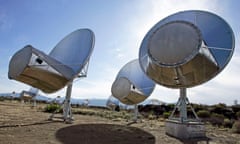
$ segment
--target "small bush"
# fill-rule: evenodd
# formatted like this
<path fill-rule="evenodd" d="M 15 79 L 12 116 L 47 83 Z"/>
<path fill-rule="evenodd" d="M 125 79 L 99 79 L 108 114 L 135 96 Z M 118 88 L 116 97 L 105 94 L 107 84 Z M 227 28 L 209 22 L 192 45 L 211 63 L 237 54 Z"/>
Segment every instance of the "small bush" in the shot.
<path fill-rule="evenodd" d="M 4 97 L 0 97 L 0 101 L 4 101 Z"/>
<path fill-rule="evenodd" d="M 163 116 L 165 119 L 170 118 L 168 117 L 172 114 L 169 112 L 165 112 L 164 111 Z"/>
<path fill-rule="evenodd" d="M 51 113 L 56 111 L 60 112 L 61 110 L 61 106 L 57 104 L 49 104 L 51 105 L 47 105 L 44 110 L 44 112 L 48 112 Z"/>
<path fill-rule="evenodd" d="M 219 127 L 223 125 L 224 121 L 224 115 L 213 113 L 210 118 L 210 120 L 209 120 L 212 125 L 217 126 Z"/>
<path fill-rule="evenodd" d="M 90 109 L 80 109 L 82 110 L 73 111 L 74 114 L 86 115 L 90 115 L 90 116 L 98 114 L 96 113 L 98 112 Z"/>
<path fill-rule="evenodd" d="M 232 131 L 235 133 L 236 133 L 240 134 L 240 120 L 237 121 L 236 120 L 232 127 Z"/>
<path fill-rule="evenodd" d="M 236 116 L 239 120 L 240 118 L 240 112 L 239 110 L 236 114 Z"/>
<path fill-rule="evenodd" d="M 232 128 L 234 122 L 233 121 L 228 119 L 224 119 L 223 126 L 226 128 Z"/>
<path fill-rule="evenodd" d="M 203 110 L 207 110 L 208 105 L 207 107 L 207 105 L 196 104 L 192 104 L 192 106 L 196 112 Z"/>
<path fill-rule="evenodd" d="M 209 118 L 211 115 L 209 111 L 205 110 L 201 110 L 197 112 L 198 117 L 203 118 Z"/>
<path fill-rule="evenodd" d="M 175 104 L 169 104 L 165 107 L 168 107 L 166 108 L 170 110 L 168 111 L 170 111 L 174 110 Z"/>
<path fill-rule="evenodd" d="M 240 111 L 240 105 L 234 105 L 233 107 L 232 105 L 232 110 L 236 113 Z"/>
<path fill-rule="evenodd" d="M 149 120 L 153 120 L 156 119 L 156 116 L 152 115 L 154 114 L 149 114 L 148 117 Z"/>

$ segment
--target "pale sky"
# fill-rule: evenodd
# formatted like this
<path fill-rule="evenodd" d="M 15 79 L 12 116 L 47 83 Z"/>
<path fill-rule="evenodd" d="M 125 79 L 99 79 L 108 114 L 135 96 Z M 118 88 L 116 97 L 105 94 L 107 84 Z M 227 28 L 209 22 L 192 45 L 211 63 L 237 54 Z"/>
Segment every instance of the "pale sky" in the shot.
<path fill-rule="evenodd" d="M 111 95 L 111 86 L 118 72 L 125 64 L 134 59 L 138 58 L 139 49 L 143 38 L 150 28 L 159 21 L 170 14 L 185 10 L 204 10 L 212 12 L 220 16 L 227 21 L 234 31 L 235 37 L 235 51 L 230 62 L 220 74 L 208 82 L 201 85 L 188 89 L 188 97 L 191 102 L 205 104 L 211 104 L 224 103 L 231 105 L 235 99 L 240 103 L 240 86 L 239 82 L 240 78 L 240 22 L 240 1 L 236 0 L 173 0 L 68 0 L 41 0 L 37 1 L 31 0 L 0 0 L 0 54 L 1 58 L 0 65 L 0 93 L 6 93 L 14 91 L 19 92 L 23 90 L 27 90 L 31 87 L 24 84 L 13 80 L 9 80 L 7 75 L 9 60 L 14 53 L 29 44 L 48 54 L 54 46 L 66 35 L 77 29 L 84 28 L 90 28 L 95 34 L 95 46 L 90 61 L 87 78 L 75 80 L 72 92 L 72 97 L 83 99 L 99 98 L 106 99 Z M 149 98 L 156 98 L 162 101 L 169 102 L 176 102 L 178 98 L 178 90 L 166 88 L 162 86 L 158 85 L 152 94 Z M 55 97 L 59 95 L 65 96 L 65 89 L 52 94 L 43 94 L 51 97 Z"/>

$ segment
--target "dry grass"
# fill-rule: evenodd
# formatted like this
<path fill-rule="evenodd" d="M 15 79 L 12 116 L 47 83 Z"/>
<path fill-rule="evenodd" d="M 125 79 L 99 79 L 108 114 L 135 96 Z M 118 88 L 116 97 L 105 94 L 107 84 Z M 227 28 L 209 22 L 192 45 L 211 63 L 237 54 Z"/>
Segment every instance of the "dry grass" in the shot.
<path fill-rule="evenodd" d="M 142 119 L 142 122 L 131 124 L 133 125 L 128 125 L 131 121 L 131 113 L 125 112 L 114 112 L 102 109 L 80 108 L 74 108 L 73 110 L 75 119 L 74 124 L 68 125 L 59 120 L 51 121 L 47 121 L 50 114 L 42 111 L 46 105 L 42 104 L 33 109 L 30 105 L 22 105 L 21 103 L 14 101 L 0 101 L 0 143 L 3 144 L 44 144 L 54 144 L 81 143 L 89 144 L 100 143 L 119 143 L 124 144 L 128 143 L 151 144 L 181 144 L 180 141 L 165 135 L 164 119 Z M 213 126 L 207 126 L 207 136 L 213 140 L 209 144 L 240 144 L 240 134 L 233 134 L 229 129 L 212 127 Z"/>

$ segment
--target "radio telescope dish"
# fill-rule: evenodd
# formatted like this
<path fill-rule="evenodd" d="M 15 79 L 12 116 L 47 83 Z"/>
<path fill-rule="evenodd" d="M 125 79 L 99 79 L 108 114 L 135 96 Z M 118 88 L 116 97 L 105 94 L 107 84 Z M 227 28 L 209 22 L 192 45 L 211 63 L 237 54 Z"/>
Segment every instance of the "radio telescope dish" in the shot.
<path fill-rule="evenodd" d="M 231 59 L 234 49 L 235 44 L 233 31 L 226 21 L 220 17 L 212 13 L 204 11 L 192 10 L 190 11 L 184 11 L 169 16 L 159 22 L 151 28 L 144 38 L 141 45 L 139 55 L 139 59 L 141 67 L 146 74 L 157 83 L 170 88 L 186 88 L 198 85 L 208 81 L 221 72 Z"/>
<path fill-rule="evenodd" d="M 87 64 L 88 62 L 94 46 L 94 35 L 92 31 L 88 29 L 80 29 L 71 33 L 58 43 L 55 48 L 51 51 L 49 55 L 48 55 L 43 52 L 38 50 L 30 45 L 25 46 L 25 47 L 14 54 L 10 61 L 9 67 L 9 71 L 8 75 L 10 79 L 13 79 L 30 85 L 41 90 L 46 93 L 51 93 L 55 92 L 59 90 L 65 86 L 75 78 L 77 77 Z"/>
<path fill-rule="evenodd" d="M 145 74 L 141 69 L 138 59 L 131 61 L 122 67 L 122 68 L 119 72 L 113 84 L 112 85 L 111 92 L 112 90 L 112 95 L 118 99 L 121 102 L 128 105 L 132 105 L 137 104 L 145 100 L 151 94 L 155 87 L 155 83 L 145 75 Z"/>
<path fill-rule="evenodd" d="M 50 53 L 49 55 L 34 48 L 30 45 L 25 46 L 25 47 L 14 54 L 10 61 L 9 67 L 9 71 L 8 75 L 10 79 L 13 79 L 30 85 L 41 90 L 46 93 L 52 93 L 59 90 L 65 86 L 67 86 L 66 96 L 63 105 L 63 118 L 65 122 L 71 123 L 73 119 L 72 116 L 70 100 L 71 96 L 72 86 L 73 80 L 78 77 L 84 77 L 86 76 L 89 59 L 94 47 L 94 33 L 89 29 L 80 29 L 71 33 L 61 40 Z M 50 116 L 49 120 L 53 119 L 55 112 Z"/>
<path fill-rule="evenodd" d="M 158 84 L 171 88 L 180 88 L 180 96 L 176 105 L 170 116 L 166 122 L 166 134 L 173 136 L 187 142 L 191 141 L 195 138 L 206 138 L 204 124 L 199 119 L 191 105 L 190 107 L 195 117 L 190 119 L 188 117 L 187 105 L 189 105 L 186 89 L 201 84 L 210 80 L 223 70 L 230 60 L 233 54 L 235 44 L 233 31 L 226 21 L 220 17 L 212 13 L 204 11 L 193 10 L 189 11 L 184 11 L 171 15 L 157 23 L 146 35 L 143 40 L 140 48 L 139 59 L 141 67 L 146 74 Z M 174 115 L 177 109 L 179 110 L 179 114 Z"/>

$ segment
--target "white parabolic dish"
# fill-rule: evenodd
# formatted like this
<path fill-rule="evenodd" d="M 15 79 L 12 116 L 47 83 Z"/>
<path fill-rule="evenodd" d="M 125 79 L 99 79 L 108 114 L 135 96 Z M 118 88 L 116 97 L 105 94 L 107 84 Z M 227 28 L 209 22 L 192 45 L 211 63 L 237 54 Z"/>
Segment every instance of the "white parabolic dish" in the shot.
<path fill-rule="evenodd" d="M 223 70 L 230 60 L 233 54 L 235 45 L 234 35 L 232 30 L 228 23 L 220 17 L 212 13 L 204 11 L 193 10 L 176 13 L 165 18 L 152 27 L 148 33 L 147 33 L 142 42 L 139 53 L 139 59 L 142 70 L 152 79 L 157 83 L 170 88 L 186 88 L 195 86 L 206 82 L 214 77 Z"/>
<path fill-rule="evenodd" d="M 25 47 L 14 54 L 10 61 L 8 75 L 10 79 L 14 79 L 21 82 L 28 84 L 43 91 L 47 93 L 52 93 L 62 88 L 75 78 L 77 77 L 84 67 L 88 62 L 94 46 L 94 34 L 91 30 L 87 29 L 80 29 L 71 33 L 58 43 L 55 48 L 51 51 L 49 55 L 48 55 L 43 52 L 38 50 L 30 45 L 25 46 Z"/>
<path fill-rule="evenodd" d="M 113 84 L 111 89 L 112 93 L 112 95 L 118 99 L 123 103 L 128 105 L 132 105 L 137 104 L 145 100 L 151 94 L 155 87 L 155 82 L 154 82 L 149 78 L 145 75 L 145 73 L 141 70 L 138 59 L 131 61 L 122 67 L 117 76 Z"/>

